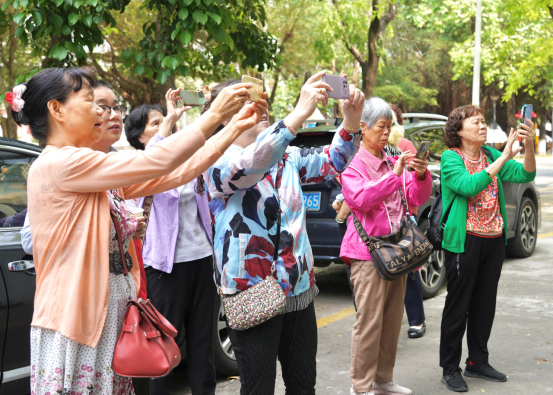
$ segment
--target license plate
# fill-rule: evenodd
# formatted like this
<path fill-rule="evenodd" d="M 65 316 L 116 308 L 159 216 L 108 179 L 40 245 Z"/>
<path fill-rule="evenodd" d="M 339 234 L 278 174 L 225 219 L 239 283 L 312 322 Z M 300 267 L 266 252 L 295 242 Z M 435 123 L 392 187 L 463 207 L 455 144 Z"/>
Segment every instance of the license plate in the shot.
<path fill-rule="evenodd" d="M 304 192 L 303 195 L 303 202 L 305 206 L 307 211 L 318 211 L 320 210 L 321 200 L 321 192 Z"/>

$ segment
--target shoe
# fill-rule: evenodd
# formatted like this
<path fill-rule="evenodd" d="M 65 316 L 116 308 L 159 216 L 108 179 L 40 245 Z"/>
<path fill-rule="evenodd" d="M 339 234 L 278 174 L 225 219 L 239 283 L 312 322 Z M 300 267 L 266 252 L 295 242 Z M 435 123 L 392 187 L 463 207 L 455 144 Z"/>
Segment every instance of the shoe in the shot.
<path fill-rule="evenodd" d="M 354 391 L 353 386 L 350 389 L 350 395 L 375 395 L 374 392 L 371 391 L 369 392 L 358 393 Z"/>
<path fill-rule="evenodd" d="M 423 323 L 422 327 L 419 329 L 411 327 L 408 330 L 408 337 L 412 339 L 417 338 L 423 337 L 426 331 L 426 325 L 427 324 Z"/>
<path fill-rule="evenodd" d="M 481 378 L 489 381 L 496 382 L 503 382 L 507 381 L 507 376 L 504 374 L 499 372 L 495 369 L 488 363 L 474 363 L 468 359 L 467 360 L 466 368 L 464 374 L 467 377 Z"/>
<path fill-rule="evenodd" d="M 462 368 L 457 368 L 455 369 L 444 369 L 443 376 L 441 380 L 446 386 L 450 390 L 454 392 L 467 392 L 468 388 L 466 383 L 462 377 L 461 372 L 462 374 Z"/>
<path fill-rule="evenodd" d="M 387 381 L 389 382 L 384 382 L 380 383 L 374 382 L 372 388 L 375 395 L 412 395 L 412 391 L 408 388 L 400 386 L 396 384 L 392 381 Z"/>

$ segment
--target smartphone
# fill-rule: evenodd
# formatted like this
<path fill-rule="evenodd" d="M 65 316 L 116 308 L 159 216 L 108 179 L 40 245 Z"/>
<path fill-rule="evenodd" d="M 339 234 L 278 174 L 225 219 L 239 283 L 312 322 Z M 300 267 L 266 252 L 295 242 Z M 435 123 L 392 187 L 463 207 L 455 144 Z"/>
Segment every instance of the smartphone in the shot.
<path fill-rule="evenodd" d="M 331 92 L 327 91 L 329 98 L 342 99 L 349 99 L 349 81 L 347 77 L 345 77 L 334 75 L 330 75 L 326 74 L 322 76 L 322 81 L 330 86 L 334 90 Z"/>
<path fill-rule="evenodd" d="M 205 97 L 204 92 L 200 91 L 192 91 L 180 90 L 180 97 L 182 101 L 184 106 L 200 107 L 205 105 L 206 101 Z"/>
<path fill-rule="evenodd" d="M 524 104 L 521 111 L 521 119 L 527 126 L 531 126 L 530 125 L 528 121 L 531 121 L 532 117 L 533 109 L 533 105 L 529 104 Z"/>
<path fill-rule="evenodd" d="M 242 82 L 245 83 L 252 83 L 253 87 L 247 90 L 250 94 L 250 100 L 254 102 L 258 102 L 262 99 L 263 89 L 263 81 L 249 76 L 243 75 L 242 78 Z"/>
<path fill-rule="evenodd" d="M 422 141 L 419 147 L 415 156 L 415 158 L 420 159 L 424 159 L 429 149 L 430 143 L 429 141 Z"/>

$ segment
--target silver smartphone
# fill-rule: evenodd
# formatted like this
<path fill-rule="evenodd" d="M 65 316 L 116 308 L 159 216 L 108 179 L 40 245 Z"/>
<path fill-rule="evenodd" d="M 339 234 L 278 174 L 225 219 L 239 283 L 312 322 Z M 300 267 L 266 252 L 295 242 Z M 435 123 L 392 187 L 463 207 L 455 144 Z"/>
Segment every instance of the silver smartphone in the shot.
<path fill-rule="evenodd" d="M 326 74 L 322 77 L 322 81 L 330 86 L 334 90 L 331 92 L 327 91 L 329 98 L 340 99 L 349 99 L 349 81 L 347 77 L 345 77 L 334 75 L 330 75 Z"/>
<path fill-rule="evenodd" d="M 181 90 L 180 93 L 180 97 L 183 104 L 185 106 L 200 107 L 205 105 L 206 101 L 205 97 L 204 92 L 200 91 L 191 91 Z"/>
<path fill-rule="evenodd" d="M 524 104 L 521 111 L 522 121 L 522 122 L 528 126 L 530 126 L 529 121 L 531 122 L 533 110 L 533 105 L 529 104 Z"/>
<path fill-rule="evenodd" d="M 422 141 L 416 153 L 415 158 L 420 159 L 424 159 L 428 151 L 430 146 L 430 142 L 428 141 Z"/>

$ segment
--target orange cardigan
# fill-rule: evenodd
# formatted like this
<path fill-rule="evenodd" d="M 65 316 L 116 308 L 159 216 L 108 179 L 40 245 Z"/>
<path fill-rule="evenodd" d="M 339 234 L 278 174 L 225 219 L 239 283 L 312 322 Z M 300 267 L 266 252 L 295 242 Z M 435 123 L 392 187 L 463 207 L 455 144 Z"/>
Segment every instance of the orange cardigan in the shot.
<path fill-rule="evenodd" d="M 31 167 L 28 178 L 28 203 L 36 274 L 36 290 L 32 326 L 54 330 L 71 339 L 91 347 L 96 346 L 102 333 L 109 300 L 109 247 L 110 209 L 106 190 L 118 189 L 124 199 L 136 198 L 158 193 L 186 184 L 205 171 L 222 156 L 211 141 L 206 142 L 201 130 L 195 125 L 189 125 L 186 130 L 171 136 L 146 151 L 104 153 L 85 148 L 47 146 Z M 135 264 L 131 271 L 138 293 L 139 285 L 139 267 Z M 129 252 L 136 263 L 134 244 L 129 243 Z"/>

